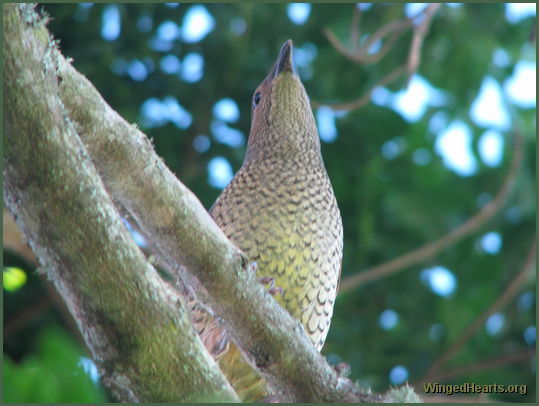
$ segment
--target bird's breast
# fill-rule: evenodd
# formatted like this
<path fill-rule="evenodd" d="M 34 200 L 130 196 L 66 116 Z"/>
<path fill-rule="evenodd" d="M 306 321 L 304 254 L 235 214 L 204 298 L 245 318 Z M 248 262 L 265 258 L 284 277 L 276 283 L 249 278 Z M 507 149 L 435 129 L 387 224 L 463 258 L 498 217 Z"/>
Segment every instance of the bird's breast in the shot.
<path fill-rule="evenodd" d="M 212 210 L 212 215 L 228 237 L 256 263 L 258 276 L 274 276 L 276 285 L 283 288 L 283 295 L 276 298 L 292 315 L 301 321 L 317 347 L 321 347 L 328 331 L 339 276 L 342 254 L 342 227 L 340 215 L 329 179 L 323 167 L 305 167 L 299 164 L 288 164 L 277 168 L 259 164 L 255 168 L 248 166 L 241 169 L 220 196 Z"/>

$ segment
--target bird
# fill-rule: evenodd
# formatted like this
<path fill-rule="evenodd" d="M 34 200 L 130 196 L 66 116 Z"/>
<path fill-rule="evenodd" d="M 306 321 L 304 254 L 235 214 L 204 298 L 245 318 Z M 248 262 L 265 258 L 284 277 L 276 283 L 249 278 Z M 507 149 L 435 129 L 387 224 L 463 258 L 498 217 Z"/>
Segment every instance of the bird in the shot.
<path fill-rule="evenodd" d="M 225 234 L 256 266 L 257 277 L 271 280 L 280 290 L 274 297 L 294 318 L 300 321 L 315 348 L 320 352 L 328 333 L 340 277 L 343 246 L 343 228 L 340 213 L 332 186 L 322 158 L 320 141 L 315 120 L 309 99 L 294 63 L 294 49 L 292 40 L 287 40 L 282 46 L 276 61 L 267 76 L 256 89 L 252 97 L 251 126 L 243 164 L 210 209 L 210 215 Z M 232 342 L 222 345 L 224 333 L 215 327 L 215 323 L 206 328 L 206 341 L 219 349 L 219 365 L 242 400 L 253 401 L 261 398 L 266 393 L 261 379 L 243 360 L 239 351 Z"/>

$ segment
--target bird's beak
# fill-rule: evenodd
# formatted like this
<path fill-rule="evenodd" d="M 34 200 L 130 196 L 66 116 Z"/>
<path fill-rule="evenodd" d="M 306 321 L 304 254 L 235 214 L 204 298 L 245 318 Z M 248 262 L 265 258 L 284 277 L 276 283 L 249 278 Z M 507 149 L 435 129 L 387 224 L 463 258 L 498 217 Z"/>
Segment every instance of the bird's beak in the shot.
<path fill-rule="evenodd" d="M 271 78 L 276 78 L 280 74 L 284 72 L 288 72 L 294 74 L 292 75 L 297 75 L 297 71 L 293 59 L 293 42 L 289 38 L 282 46 L 279 55 L 277 59 L 270 75 Z"/>

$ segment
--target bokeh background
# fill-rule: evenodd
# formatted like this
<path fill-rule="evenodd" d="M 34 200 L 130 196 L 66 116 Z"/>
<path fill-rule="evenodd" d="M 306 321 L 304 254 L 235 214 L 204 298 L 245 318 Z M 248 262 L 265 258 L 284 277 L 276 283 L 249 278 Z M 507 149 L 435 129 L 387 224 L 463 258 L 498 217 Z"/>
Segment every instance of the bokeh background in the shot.
<path fill-rule="evenodd" d="M 285 39 L 292 38 L 296 46 L 295 58 L 318 122 L 324 159 L 343 216 L 344 230 L 343 280 L 394 259 L 447 235 L 487 206 L 498 195 L 505 179 L 510 190 L 502 208 L 470 234 L 449 245 L 435 256 L 387 276 L 377 274 L 367 282 L 349 288 L 338 297 L 330 333 L 323 352 L 331 362 L 345 362 L 351 365 L 351 377 L 378 392 L 409 381 L 423 394 L 422 382 L 527 385 L 527 393 L 457 395 L 469 401 L 493 400 L 531 402 L 535 400 L 536 291 L 534 258 L 529 256 L 535 243 L 536 85 L 535 4 L 444 4 L 438 9 L 425 36 L 418 69 L 407 81 L 405 75 L 376 88 L 386 75 L 407 61 L 414 31 L 404 29 L 386 55 L 371 63 L 356 63 L 337 51 L 323 32 L 329 29 L 347 49 L 365 44 L 369 37 L 386 25 L 413 16 L 419 26 L 426 4 L 116 4 L 40 4 L 51 17 L 49 27 L 65 56 L 72 57 L 74 66 L 88 77 L 112 107 L 127 120 L 137 124 L 153 140 L 157 152 L 208 209 L 241 164 L 249 131 L 251 95 L 268 71 Z M 16 247 L 3 247 L 4 358 L 3 365 L 4 401 L 95 402 L 110 400 L 67 312 L 28 254 Z M 508 175 L 517 133 L 521 135 L 524 150 L 517 172 Z M 369 102 L 356 110 L 334 109 L 330 105 L 357 100 L 375 87 Z M 365 54 L 375 56 L 388 41 L 387 37 L 370 45 Z M 355 41 L 350 35 L 351 25 L 361 18 Z M 440 367 L 432 368 L 450 348 L 454 349 Z M 435 397 L 431 401 L 455 401 L 457 397 Z M 4 241 L 11 226 L 4 218 Z"/>

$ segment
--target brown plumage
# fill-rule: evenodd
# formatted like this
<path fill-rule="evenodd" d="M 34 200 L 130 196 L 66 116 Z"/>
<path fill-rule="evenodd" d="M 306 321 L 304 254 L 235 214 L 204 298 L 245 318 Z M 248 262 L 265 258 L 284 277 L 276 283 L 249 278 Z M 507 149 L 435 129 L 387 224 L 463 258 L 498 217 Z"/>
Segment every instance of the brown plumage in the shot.
<path fill-rule="evenodd" d="M 300 320 L 316 348 L 321 350 L 329 329 L 339 277 L 342 257 L 342 223 L 332 187 L 323 163 L 318 133 L 308 97 L 294 67 L 292 41 L 288 40 L 283 46 L 272 70 L 253 95 L 252 122 L 245 159 L 241 168 L 221 194 L 209 212 L 225 233 L 251 260 L 257 262 L 257 275 L 274 277 L 275 285 L 283 288 L 283 293 L 274 297 L 294 317 Z M 258 378 L 247 370 L 250 377 L 240 376 L 233 371 L 243 370 L 239 353 L 232 343 L 219 356 L 221 367 L 243 399 L 252 400 L 263 394 Z"/>

